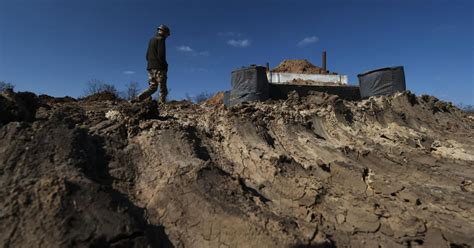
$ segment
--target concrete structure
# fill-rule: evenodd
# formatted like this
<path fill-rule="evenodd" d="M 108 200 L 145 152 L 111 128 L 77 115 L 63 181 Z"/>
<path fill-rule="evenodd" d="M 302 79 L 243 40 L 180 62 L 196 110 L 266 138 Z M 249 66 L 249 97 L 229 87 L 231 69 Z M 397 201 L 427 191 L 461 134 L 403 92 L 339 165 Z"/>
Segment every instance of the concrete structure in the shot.
<path fill-rule="evenodd" d="M 347 75 L 342 75 L 320 74 L 307 74 L 291 73 L 271 72 L 267 72 L 267 76 L 269 83 L 278 84 L 289 84 L 287 83 L 298 84 L 296 83 L 292 83 L 293 80 L 305 80 L 304 85 L 326 85 L 326 86 L 330 84 L 341 85 L 341 84 L 346 85 L 348 84 L 348 79 Z"/>

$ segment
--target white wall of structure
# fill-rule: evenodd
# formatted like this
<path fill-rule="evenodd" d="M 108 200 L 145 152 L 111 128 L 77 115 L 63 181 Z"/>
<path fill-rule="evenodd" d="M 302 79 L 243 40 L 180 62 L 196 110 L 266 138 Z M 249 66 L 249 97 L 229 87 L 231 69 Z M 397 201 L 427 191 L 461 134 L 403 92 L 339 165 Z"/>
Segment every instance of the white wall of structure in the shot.
<path fill-rule="evenodd" d="M 307 74 L 289 73 L 285 73 L 267 72 L 267 78 L 270 83 L 279 84 L 286 84 L 291 81 L 297 79 L 315 81 L 310 83 L 305 83 L 305 85 L 320 85 L 322 84 L 327 85 L 328 83 L 332 83 L 340 85 L 341 84 L 348 84 L 348 75 L 337 75 L 315 74 Z"/>

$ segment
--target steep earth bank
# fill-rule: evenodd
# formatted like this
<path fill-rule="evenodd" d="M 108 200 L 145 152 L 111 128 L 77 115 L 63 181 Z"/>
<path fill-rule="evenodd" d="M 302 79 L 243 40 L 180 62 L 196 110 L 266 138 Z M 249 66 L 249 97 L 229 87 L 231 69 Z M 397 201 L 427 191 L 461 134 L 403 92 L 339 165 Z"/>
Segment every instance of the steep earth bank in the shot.
<path fill-rule="evenodd" d="M 294 94 L 288 100 L 238 105 L 234 107 L 195 105 L 188 102 L 173 102 L 159 107 L 154 101 L 133 105 L 104 94 L 78 100 L 70 98 L 55 98 L 27 93 L 0 96 L 0 246 L 5 247 L 304 247 L 470 247 L 474 245 L 474 120 L 458 109 L 431 96 L 418 97 L 407 92 L 385 97 L 378 97 L 358 102 L 342 101 L 335 96 L 318 93 L 302 98 Z"/>

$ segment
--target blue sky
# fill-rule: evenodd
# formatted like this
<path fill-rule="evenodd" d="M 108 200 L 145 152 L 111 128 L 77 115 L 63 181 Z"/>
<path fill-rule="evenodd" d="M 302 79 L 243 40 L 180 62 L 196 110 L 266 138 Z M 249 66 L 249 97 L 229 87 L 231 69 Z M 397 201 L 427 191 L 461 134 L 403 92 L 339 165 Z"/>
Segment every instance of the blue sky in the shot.
<path fill-rule="evenodd" d="M 206 91 L 213 92 L 230 88 L 230 74 L 232 70 L 246 65 L 270 63 L 273 68 L 284 59 L 307 59 L 319 66 L 322 49 L 328 51 L 328 69 L 349 76 L 350 84 L 358 84 L 356 74 L 381 67 L 401 65 L 405 66 L 407 88 L 418 94 L 427 93 L 455 103 L 474 104 L 473 19 L 474 3 L 469 0 L 410 0 L 360 0 L 304 1 L 276 0 L 202 1 L 99 0 L 0 0 L 0 79 L 14 83 L 17 90 L 60 96 L 68 95 L 76 97 L 83 94 L 87 80 L 98 79 L 111 83 L 123 91 L 127 82 L 138 81 L 142 89 L 147 86 L 145 53 L 148 41 L 158 25 L 164 23 L 171 28 L 172 36 L 167 40 L 170 98 L 176 99 Z"/>

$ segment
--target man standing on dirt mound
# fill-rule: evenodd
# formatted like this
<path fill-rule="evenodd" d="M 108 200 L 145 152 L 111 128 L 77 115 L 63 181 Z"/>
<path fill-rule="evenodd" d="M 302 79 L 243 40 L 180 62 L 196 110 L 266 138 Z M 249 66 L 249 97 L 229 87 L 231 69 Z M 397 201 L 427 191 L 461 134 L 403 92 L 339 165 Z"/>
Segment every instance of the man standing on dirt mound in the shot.
<path fill-rule="evenodd" d="M 148 62 L 147 67 L 149 83 L 149 87 L 138 96 L 136 101 L 142 101 L 146 99 L 151 98 L 151 95 L 156 92 L 159 85 L 160 89 L 160 103 L 164 104 L 168 93 L 167 86 L 167 77 L 168 65 L 166 59 L 166 48 L 165 41 L 168 36 L 170 36 L 170 30 L 166 25 L 161 25 L 157 28 L 157 32 L 156 36 L 150 39 L 146 56 L 147 62 Z"/>

